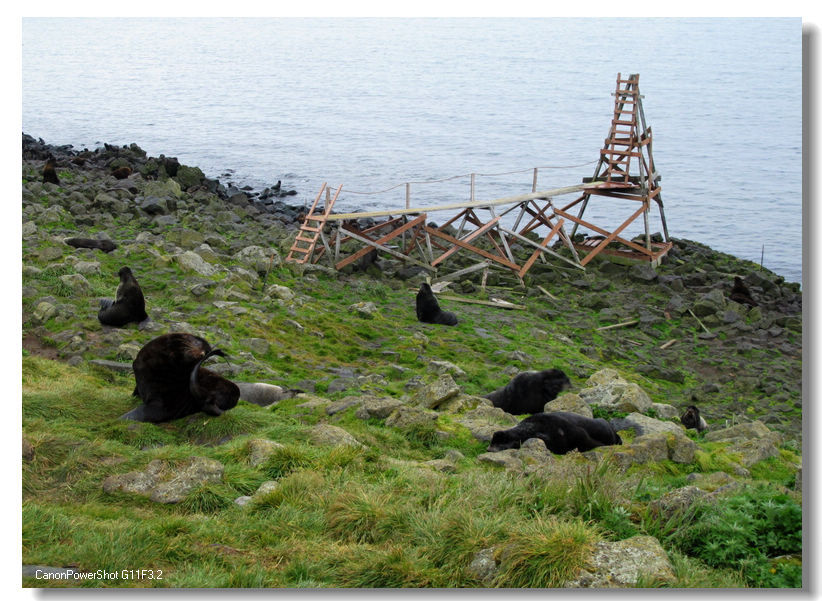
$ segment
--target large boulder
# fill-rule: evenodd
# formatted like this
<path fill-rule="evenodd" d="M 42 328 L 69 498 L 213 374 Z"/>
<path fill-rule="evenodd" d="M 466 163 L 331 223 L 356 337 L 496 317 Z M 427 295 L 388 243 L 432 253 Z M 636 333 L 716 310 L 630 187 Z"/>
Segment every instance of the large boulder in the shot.
<path fill-rule="evenodd" d="M 263 464 L 277 449 L 285 447 L 283 444 L 266 439 L 252 439 L 247 444 L 247 449 L 249 453 L 249 461 L 250 465 L 255 467 Z"/>
<path fill-rule="evenodd" d="M 567 588 L 628 588 L 636 586 L 642 577 L 643 583 L 656 584 L 671 584 L 676 580 L 672 565 L 664 549 L 656 538 L 642 535 L 615 542 L 597 542 L 586 565 L 573 580 L 568 581 L 563 585 Z"/>
<path fill-rule="evenodd" d="M 623 418 L 615 418 L 611 420 L 611 423 L 617 431 L 624 430 L 634 430 L 637 436 L 648 434 L 663 432 L 682 432 L 683 427 L 671 421 L 664 421 L 649 417 L 640 413 L 634 412 Z"/>
<path fill-rule="evenodd" d="M 651 407 L 652 402 L 648 394 L 636 384 L 628 382 L 620 378 L 616 378 L 606 383 L 583 389 L 579 392 L 579 396 L 588 404 L 598 406 L 612 411 L 645 413 Z"/>
<path fill-rule="evenodd" d="M 592 418 L 593 414 L 589 405 L 582 398 L 579 394 L 573 393 L 565 393 L 552 400 L 545 404 L 544 408 L 544 412 L 565 411 L 581 415 L 585 417 Z"/>
<path fill-rule="evenodd" d="M 208 263 L 199 255 L 192 251 L 188 250 L 174 256 L 177 262 L 184 270 L 193 271 L 204 276 L 211 276 L 217 273 L 218 269 Z"/>
<path fill-rule="evenodd" d="M 613 447 L 613 459 L 623 470 L 634 464 L 642 464 L 667 460 L 682 464 L 693 463 L 697 447 L 696 443 L 686 436 L 683 430 L 679 429 L 678 431 L 664 431 L 643 435 L 635 438 L 631 444 Z M 596 449 L 585 454 L 592 457 Z"/>
<path fill-rule="evenodd" d="M 475 438 L 484 442 L 490 442 L 494 432 L 509 429 L 518 423 L 517 417 L 507 413 L 500 408 L 482 404 L 473 410 L 465 413 L 456 421 L 466 427 Z"/>
<path fill-rule="evenodd" d="M 314 444 L 322 446 L 344 446 L 363 447 L 364 445 L 358 441 L 348 432 L 341 427 L 328 424 L 316 424 L 309 432 L 309 436 Z"/>
<path fill-rule="evenodd" d="M 372 418 L 385 419 L 395 410 L 404 405 L 401 400 L 390 397 L 363 397 L 361 404 L 355 412 L 355 416 L 361 419 L 367 419 Z"/>
<path fill-rule="evenodd" d="M 400 429 L 406 429 L 419 424 L 427 424 L 436 422 L 438 416 L 436 412 L 430 411 L 417 407 L 400 406 L 391 413 L 385 421 L 386 426 L 394 427 Z"/>
<path fill-rule="evenodd" d="M 461 390 L 454 380 L 450 373 L 443 373 L 433 382 L 423 386 L 416 390 L 412 397 L 412 403 L 419 406 L 429 409 L 435 409 L 450 399 L 458 395 Z"/>
<path fill-rule="evenodd" d="M 154 460 L 149 463 L 144 471 L 137 471 L 107 477 L 103 483 L 103 490 L 109 494 L 117 491 L 148 496 L 150 500 L 160 503 L 176 503 L 181 501 L 193 490 L 203 484 L 222 481 L 224 467 L 220 462 L 213 459 L 202 457 L 191 457 L 181 462 L 174 462 L 162 460 Z"/>

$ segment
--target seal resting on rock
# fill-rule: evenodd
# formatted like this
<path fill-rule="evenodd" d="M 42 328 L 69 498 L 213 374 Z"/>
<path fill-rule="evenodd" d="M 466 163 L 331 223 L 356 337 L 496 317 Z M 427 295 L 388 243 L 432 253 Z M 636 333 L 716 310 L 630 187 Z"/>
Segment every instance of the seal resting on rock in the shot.
<path fill-rule="evenodd" d="M 98 319 L 102 325 L 121 327 L 131 322 L 139 323 L 148 318 L 145 308 L 145 301 L 141 288 L 129 267 L 122 267 L 118 273 L 120 280 L 117 290 L 115 300 L 105 299 L 100 299 L 100 308 L 98 314 Z"/>
<path fill-rule="evenodd" d="M 692 429 L 696 429 L 699 433 L 708 428 L 708 424 L 700 414 L 699 410 L 696 406 L 690 405 L 680 418 L 681 423 L 687 428 Z"/>
<path fill-rule="evenodd" d="M 540 413 L 544 411 L 545 404 L 557 397 L 559 393 L 571 387 L 571 382 L 562 370 L 554 369 L 549 369 L 541 371 L 529 371 L 518 373 L 508 384 L 483 397 L 492 401 L 493 405 L 515 415 Z"/>
<path fill-rule="evenodd" d="M 513 448 L 519 448 L 524 441 L 534 437 L 542 440 L 549 451 L 556 454 L 565 454 L 573 450 L 584 452 L 600 446 L 621 445 L 622 440 L 609 422 L 601 418 L 594 419 L 568 412 L 557 411 L 548 413 L 538 413 L 525 419 L 511 429 L 498 431 L 493 434 L 488 451 L 495 452 Z"/>
<path fill-rule="evenodd" d="M 65 243 L 76 248 L 83 248 L 98 249 L 108 253 L 116 249 L 117 245 L 113 241 L 100 239 L 78 238 L 66 238 Z"/>
<path fill-rule="evenodd" d="M 188 333 L 173 333 L 159 336 L 146 344 L 138 353 L 132 365 L 136 382 L 136 386 L 133 394 L 143 400 L 141 405 L 121 417 L 125 419 L 156 423 L 174 420 L 200 412 L 218 416 L 237 405 L 241 391 L 235 383 L 201 366 L 209 358 L 216 355 L 226 357 L 222 350 L 214 348 L 203 338 Z"/>
<path fill-rule="evenodd" d="M 446 312 L 441 310 L 430 286 L 428 283 L 423 283 L 420 288 L 416 296 L 416 312 L 417 318 L 420 322 L 446 325 L 451 326 L 456 325 L 458 321 L 454 313 Z"/>
<path fill-rule="evenodd" d="M 750 291 L 739 276 L 735 276 L 733 287 L 729 295 L 729 299 L 740 304 L 745 304 L 751 307 L 757 307 L 758 305 L 751 295 Z"/>
<path fill-rule="evenodd" d="M 132 168 L 124 166 L 113 170 L 112 174 L 116 179 L 120 180 L 125 179 L 132 174 Z"/>
<path fill-rule="evenodd" d="M 43 168 L 43 182 L 53 183 L 54 184 L 59 185 L 59 179 L 56 173 L 55 166 L 55 161 L 53 157 L 49 155 Z"/>

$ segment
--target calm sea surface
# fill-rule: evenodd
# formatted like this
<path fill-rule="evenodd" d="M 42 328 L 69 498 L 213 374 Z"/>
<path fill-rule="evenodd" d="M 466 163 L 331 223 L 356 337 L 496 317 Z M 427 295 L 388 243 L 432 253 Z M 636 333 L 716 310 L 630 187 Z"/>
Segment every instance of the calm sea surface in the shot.
<path fill-rule="evenodd" d="M 645 116 L 654 133 L 654 157 L 661 180 L 670 235 L 690 239 L 759 263 L 764 249 L 764 265 L 794 282 L 802 279 L 801 120 L 801 19 L 23 19 L 22 130 L 49 143 L 93 148 L 103 143 L 137 144 L 151 155 L 177 156 L 183 164 L 200 166 L 208 176 L 260 189 L 279 180 L 299 192 L 293 202 L 311 202 L 324 181 L 343 188 L 335 210 L 346 211 L 404 207 L 406 182 L 410 182 L 413 207 L 469 200 L 471 173 L 476 173 L 475 197 L 480 201 L 530 192 L 534 167 L 540 167 L 538 190 L 572 185 L 591 175 L 610 125 L 617 74 L 639 73 Z M 585 213 L 586 219 L 612 229 L 635 209 L 596 199 Z M 658 212 L 653 211 L 650 226 L 659 232 Z M 555 201 L 559 206 L 576 198 L 564 195 Z M 628 234 L 640 233 L 641 218 Z"/>

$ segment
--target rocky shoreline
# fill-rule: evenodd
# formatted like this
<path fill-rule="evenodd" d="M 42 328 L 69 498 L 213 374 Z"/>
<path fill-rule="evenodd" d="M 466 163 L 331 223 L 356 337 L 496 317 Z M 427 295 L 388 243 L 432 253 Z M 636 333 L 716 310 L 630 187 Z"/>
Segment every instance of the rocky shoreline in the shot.
<path fill-rule="evenodd" d="M 199 168 L 180 164 L 176 157 L 151 157 L 136 144 L 120 146 L 106 144 L 93 150 L 86 149 L 77 150 L 71 145 L 51 145 L 42 140 L 23 133 L 22 138 L 23 161 L 44 162 L 52 156 L 57 169 L 94 172 L 111 174 L 118 170 L 126 169 L 128 174 L 149 181 L 163 180 L 172 177 L 178 182 L 181 188 L 189 193 L 206 192 L 213 194 L 223 201 L 240 206 L 248 204 L 288 225 L 299 225 L 304 214 L 304 207 L 289 204 L 281 199 L 296 195 L 298 191 L 283 189 L 279 181 L 257 192 L 249 185 L 237 185 L 231 182 L 226 185 L 219 180 L 206 177 Z M 158 215 L 167 214 L 168 207 L 154 199 L 148 197 L 142 200 L 144 209 L 149 214 Z M 133 188 L 128 182 L 117 187 Z"/>

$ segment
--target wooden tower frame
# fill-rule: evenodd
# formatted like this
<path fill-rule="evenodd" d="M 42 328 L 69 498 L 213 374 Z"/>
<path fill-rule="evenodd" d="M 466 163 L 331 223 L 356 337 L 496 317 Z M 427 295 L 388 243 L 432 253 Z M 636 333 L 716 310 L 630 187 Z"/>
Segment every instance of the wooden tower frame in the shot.
<path fill-rule="evenodd" d="M 625 79 L 618 73 L 616 86 L 614 112 L 610 130 L 603 147 L 592 178 L 584 178 L 583 182 L 602 182 L 602 186 L 585 190 L 580 197 L 560 209 L 554 209 L 554 213 L 563 217 L 574 223 L 571 233 L 572 239 L 580 225 L 600 234 L 585 241 L 575 243 L 575 247 L 586 255 L 580 260 L 583 266 L 600 253 L 632 260 L 649 261 L 654 267 L 672 246 L 668 234 L 661 194 L 660 177 L 655 168 L 652 149 L 652 129 L 646 124 L 639 87 L 639 74 L 631 74 Z M 583 220 L 584 212 L 593 196 L 638 202 L 640 206 L 616 229 L 609 231 Z M 652 242 L 649 226 L 651 200 L 655 201 L 659 210 L 663 231 L 663 242 Z M 644 220 L 644 245 L 623 238 L 618 235 L 641 215 Z M 614 241 L 621 243 L 623 248 L 605 250 Z M 568 211 L 579 204 L 579 212 L 574 216 Z"/>

